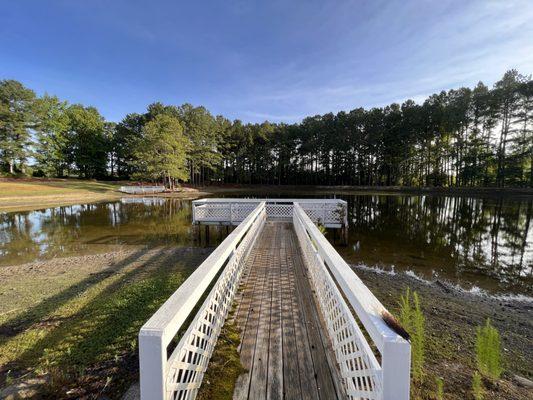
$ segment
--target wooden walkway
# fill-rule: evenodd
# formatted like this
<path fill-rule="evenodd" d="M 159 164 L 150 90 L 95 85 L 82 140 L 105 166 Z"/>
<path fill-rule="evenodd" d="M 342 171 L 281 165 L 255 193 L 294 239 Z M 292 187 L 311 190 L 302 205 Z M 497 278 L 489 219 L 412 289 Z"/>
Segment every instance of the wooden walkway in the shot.
<path fill-rule="evenodd" d="M 241 361 L 248 372 L 239 377 L 233 396 L 234 400 L 249 399 L 253 400 L 270 399 L 331 399 L 344 398 L 333 355 L 322 324 L 302 259 L 292 224 L 277 222 L 267 222 L 248 258 L 240 290 L 236 298 L 237 310 L 235 316 L 236 322 L 242 331 L 242 340 L 240 349 Z"/>

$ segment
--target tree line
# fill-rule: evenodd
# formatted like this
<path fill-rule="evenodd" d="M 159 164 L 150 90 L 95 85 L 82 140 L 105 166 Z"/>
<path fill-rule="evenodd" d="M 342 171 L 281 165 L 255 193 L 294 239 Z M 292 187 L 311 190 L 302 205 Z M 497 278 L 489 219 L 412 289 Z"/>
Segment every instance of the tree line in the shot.
<path fill-rule="evenodd" d="M 40 97 L 18 81 L 0 80 L 0 169 L 4 174 L 109 179 L 136 179 L 165 182 L 169 187 L 181 182 L 196 184 L 212 183 L 322 185 L 485 186 L 533 187 L 533 79 L 510 69 L 491 89 L 480 81 L 473 89 L 464 87 L 430 95 L 421 105 L 412 100 L 371 109 L 357 108 L 351 111 L 312 116 L 297 124 L 249 123 L 212 115 L 205 107 L 167 105 L 157 102 L 148 106 L 146 112 L 128 114 L 118 123 L 106 121 L 96 108 L 67 102 L 47 94 Z"/>

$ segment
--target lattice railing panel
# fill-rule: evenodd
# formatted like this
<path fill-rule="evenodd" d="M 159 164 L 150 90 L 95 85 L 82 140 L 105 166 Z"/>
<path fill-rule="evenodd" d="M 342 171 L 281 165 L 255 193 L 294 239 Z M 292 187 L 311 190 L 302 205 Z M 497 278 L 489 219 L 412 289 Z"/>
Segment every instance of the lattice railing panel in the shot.
<path fill-rule="evenodd" d="M 165 191 L 165 186 L 120 186 L 119 191 L 130 194 L 149 194 L 160 193 Z"/>
<path fill-rule="evenodd" d="M 247 202 L 232 202 L 231 199 L 227 201 L 220 200 L 220 202 L 207 202 L 203 204 L 194 206 L 194 222 L 223 223 L 236 224 L 244 220 L 255 208 L 258 203 L 253 201 Z M 326 202 L 322 203 L 312 202 L 303 202 L 299 204 L 313 222 L 322 224 L 328 226 L 333 226 L 340 227 L 346 225 L 346 204 Z M 286 202 L 274 200 L 270 202 L 266 202 L 267 218 L 274 220 L 292 220 L 293 202 L 289 201 Z"/>
<path fill-rule="evenodd" d="M 235 296 L 247 256 L 264 225 L 266 218 L 264 210 L 260 216 L 242 240 L 239 246 L 233 253 L 226 266 L 197 313 L 194 319 L 174 350 L 167 363 L 166 394 L 166 399 L 179 400 L 194 399 L 199 389 L 220 332 L 230 309 Z"/>
<path fill-rule="evenodd" d="M 242 221 L 255 209 L 256 205 L 255 203 L 246 203 L 242 204 L 232 204 L 232 217 L 231 221 L 236 222 L 240 222 Z"/>
<path fill-rule="evenodd" d="M 302 208 L 313 222 L 317 223 L 319 222 L 323 224 L 342 224 L 344 221 L 345 207 L 332 204 L 323 204 L 303 203 L 299 203 Z"/>
<path fill-rule="evenodd" d="M 326 325 L 339 368 L 344 389 L 349 399 L 354 400 L 382 400 L 382 386 L 381 382 L 382 370 L 373 352 L 342 295 L 313 244 L 302 222 L 295 212 L 294 219 L 294 226 L 313 284 L 321 313 Z"/>
<path fill-rule="evenodd" d="M 287 220 L 287 221 L 292 219 L 293 208 L 293 204 L 266 204 L 267 216 L 268 218 L 274 220 Z"/>

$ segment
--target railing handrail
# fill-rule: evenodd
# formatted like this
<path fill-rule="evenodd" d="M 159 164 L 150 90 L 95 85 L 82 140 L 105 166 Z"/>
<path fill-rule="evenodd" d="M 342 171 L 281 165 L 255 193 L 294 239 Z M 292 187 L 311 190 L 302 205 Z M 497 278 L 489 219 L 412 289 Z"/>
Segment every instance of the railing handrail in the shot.
<path fill-rule="evenodd" d="M 217 203 L 257 203 L 264 202 L 273 204 L 280 203 L 293 203 L 297 202 L 302 203 L 320 203 L 343 204 L 347 204 L 346 200 L 338 199 L 322 199 L 312 198 L 308 199 L 294 198 L 204 198 L 191 201 L 194 205 L 198 204 Z"/>
<path fill-rule="evenodd" d="M 247 238 L 247 234 L 257 227 L 265 213 L 265 202 L 259 204 L 246 218 L 210 255 L 170 297 L 142 327 L 139 333 L 140 396 L 144 400 L 163 400 L 168 398 L 167 382 L 171 359 L 175 359 L 176 351 L 182 351 L 184 347 L 174 349 L 170 358 L 167 349 L 170 343 L 192 313 L 194 309 L 224 266 L 230 264 L 234 256 L 238 257 L 240 246 Z M 189 324 L 186 335 L 194 326 Z M 195 377 L 201 380 L 204 374 Z M 195 320 L 202 315 L 197 313 Z"/>
<path fill-rule="evenodd" d="M 295 203 L 294 212 L 298 213 L 299 218 L 303 221 L 308 234 L 315 243 L 317 250 L 328 266 L 336 281 L 342 290 L 348 301 L 355 311 L 371 337 L 380 352 L 383 352 L 384 342 L 407 342 L 384 322 L 382 315 L 387 310 L 338 253 L 307 215 L 298 203 Z"/>
<path fill-rule="evenodd" d="M 167 300 L 147 322 L 143 326 L 140 331 L 140 336 L 158 336 L 162 338 L 164 344 L 168 345 L 181 327 L 226 261 L 232 254 L 239 242 L 265 207 L 265 203 L 261 202 L 246 218 L 235 230 L 228 235 L 225 239 L 171 296 Z"/>
<path fill-rule="evenodd" d="M 301 225 L 323 263 L 327 268 L 326 273 L 331 274 L 342 294 L 351 306 L 377 348 L 381 354 L 381 370 L 378 377 L 381 382 L 381 388 L 378 399 L 389 400 L 408 400 L 410 389 L 410 359 L 411 349 L 410 344 L 387 325 L 383 318 L 386 309 L 336 251 L 303 210 L 299 204 L 295 203 L 293 210 L 296 221 Z"/>

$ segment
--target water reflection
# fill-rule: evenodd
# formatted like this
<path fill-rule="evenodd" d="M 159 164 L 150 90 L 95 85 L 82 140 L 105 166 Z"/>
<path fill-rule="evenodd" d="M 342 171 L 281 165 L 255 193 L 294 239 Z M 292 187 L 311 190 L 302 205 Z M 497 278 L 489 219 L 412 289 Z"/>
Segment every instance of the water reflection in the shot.
<path fill-rule="evenodd" d="M 468 288 L 474 285 L 493 291 L 533 294 L 533 221 L 533 200 L 430 196 L 343 195 L 349 206 L 350 229 L 349 246 L 337 248 L 349 262 L 398 270 L 411 270 L 420 276 L 431 278 L 439 276 Z M 124 246 L 169 244 L 181 246 L 197 245 L 194 240 L 195 234 L 191 225 L 191 201 L 157 198 L 135 198 L 112 202 L 51 208 L 37 211 L 0 214 L 0 266 L 16 264 L 55 257 L 110 251 Z M 212 232 L 211 244 L 215 246 L 220 237 L 217 232 Z M 333 240 L 333 232 L 328 232 L 328 238 Z M 293 194 L 285 197 L 303 197 Z"/>
<path fill-rule="evenodd" d="M 532 293 L 533 255 L 533 229 L 531 220 L 533 212 L 533 200 L 430 196 L 362 196 L 348 196 L 350 219 L 350 246 L 340 251 L 351 261 L 397 269 L 409 269 L 424 277 L 433 278 L 437 275 L 468 287 L 474 285 L 488 289 Z"/>
<path fill-rule="evenodd" d="M 191 231 L 191 205 L 189 201 L 167 200 L 160 198 L 136 198 L 113 202 L 58 207 L 36 211 L 0 214 L 0 265 L 16 264 L 55 257 L 107 251 L 128 245 L 173 244 L 180 245 L 190 245 L 192 236 Z"/>

